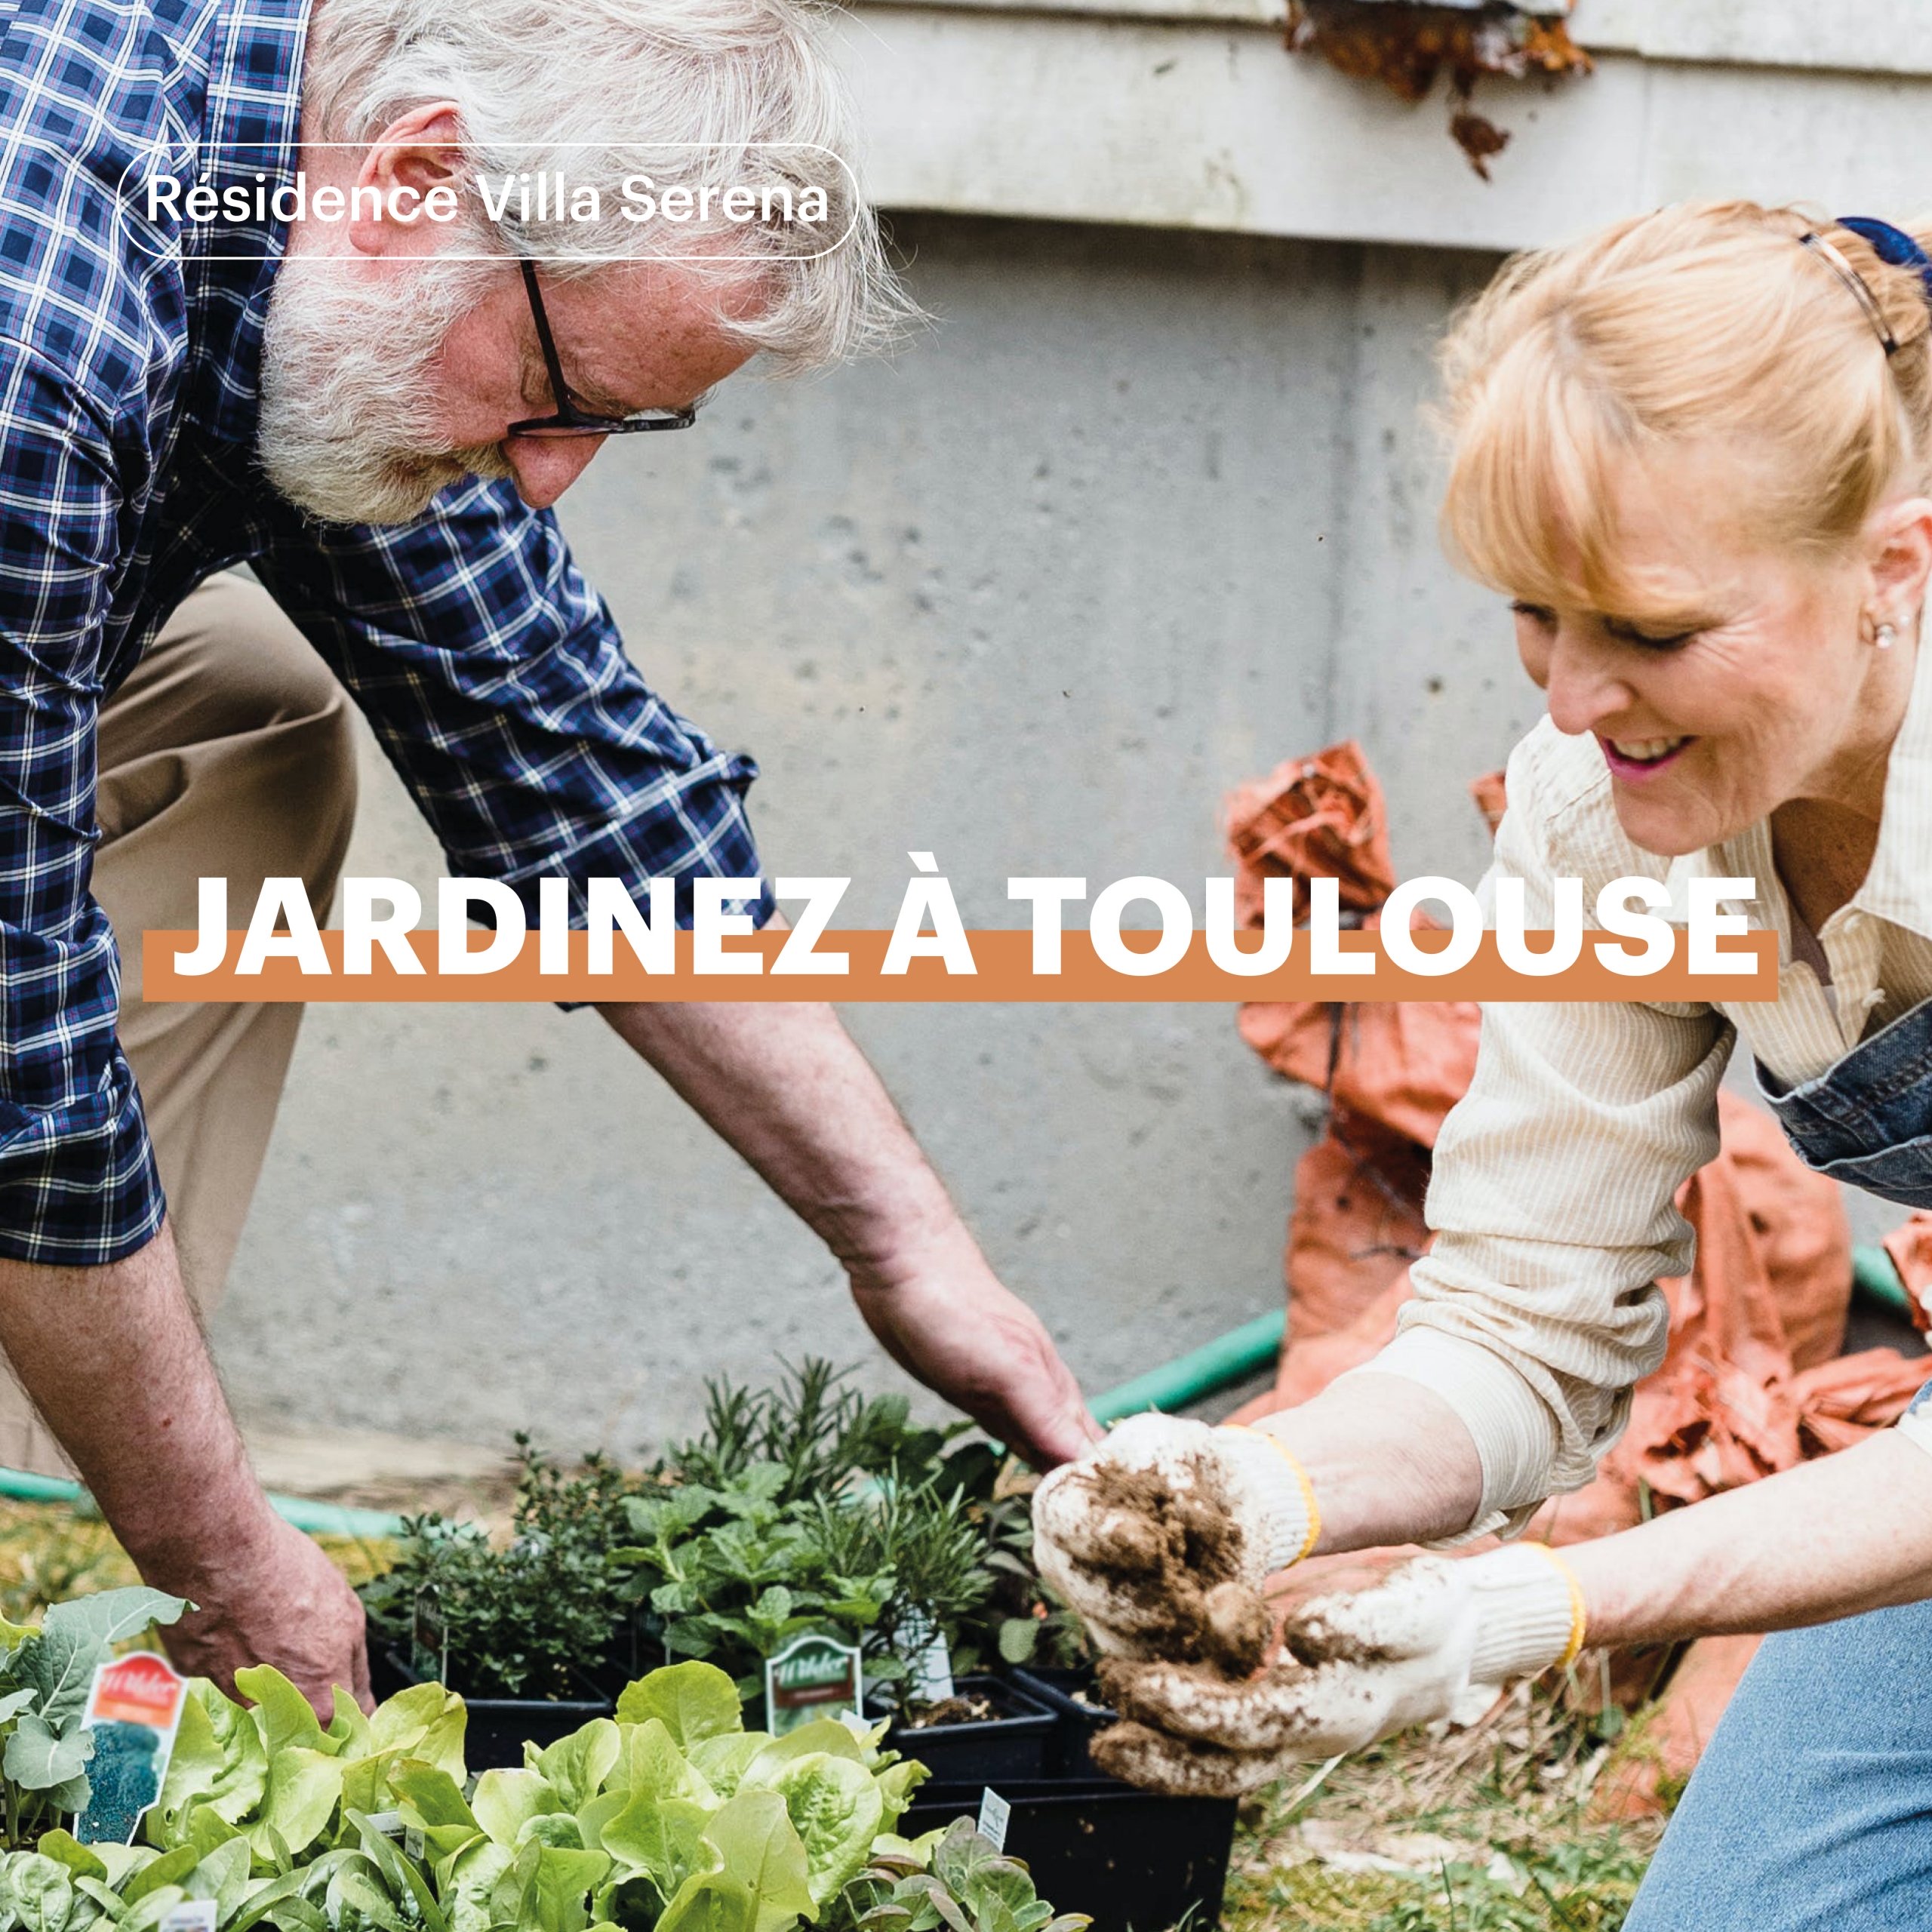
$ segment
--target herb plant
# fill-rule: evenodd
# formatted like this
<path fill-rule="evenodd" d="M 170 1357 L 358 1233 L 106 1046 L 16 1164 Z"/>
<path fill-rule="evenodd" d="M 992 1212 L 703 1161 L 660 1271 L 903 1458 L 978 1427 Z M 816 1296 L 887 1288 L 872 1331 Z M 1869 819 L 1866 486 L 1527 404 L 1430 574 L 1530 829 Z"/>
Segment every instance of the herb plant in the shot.
<path fill-rule="evenodd" d="M 966 1426 L 917 1426 L 902 1395 L 864 1396 L 826 1360 L 808 1358 L 769 1388 L 709 1383 L 704 1428 L 635 1485 L 598 1457 L 568 1477 L 518 1438 L 523 1466 L 511 1541 L 500 1549 L 479 1529 L 434 1515 L 411 1518 L 395 1568 L 361 1589 L 374 1639 L 425 1675 L 441 1675 L 467 1696 L 540 1698 L 608 1694 L 646 1658 L 708 1660 L 729 1673 L 748 1702 L 761 1694 L 763 1663 L 800 1633 L 821 1630 L 863 1649 L 868 1682 L 893 1697 L 932 1639 L 943 1639 L 956 1672 L 982 1667 L 997 1654 L 1011 1662 L 1075 1660 L 1082 1652 L 1075 1625 L 1046 1600 L 1030 1564 L 1031 1524 L 1026 1494 L 1001 1486 L 1002 1460 L 989 1444 L 955 1442 Z"/>
<path fill-rule="evenodd" d="M 395 1567 L 361 1588 L 373 1642 L 385 1645 L 423 1675 L 448 1676 L 472 1697 L 549 1698 L 605 1694 L 632 1674 L 635 1664 L 629 1637 L 632 1589 L 611 1552 L 629 1536 L 621 1502 L 628 1484 L 622 1472 L 599 1454 L 586 1457 L 580 1475 L 561 1472 L 520 1435 L 515 1438 L 521 1469 L 509 1547 L 497 1549 L 480 1528 L 432 1514 L 408 1518 Z"/>
<path fill-rule="evenodd" d="M 835 1494 L 862 1478 L 909 1474 L 915 1481 L 937 1470 L 947 1442 L 968 1426 L 936 1429 L 912 1425 L 906 1398 L 895 1394 L 869 1398 L 841 1385 L 848 1374 L 821 1358 L 808 1358 L 796 1369 L 788 1365 L 778 1386 L 753 1391 L 721 1380 L 707 1381 L 706 1424 L 700 1435 L 674 1449 L 669 1462 L 680 1481 L 720 1490 L 756 1466 L 780 1472 L 772 1500 L 784 1504 Z"/>
<path fill-rule="evenodd" d="M 868 1681 L 884 1685 L 903 1681 L 912 1657 L 937 1634 L 951 1640 L 992 1590 L 977 1527 L 964 1515 L 958 1494 L 897 1485 L 781 1503 L 785 1472 L 776 1463 L 752 1463 L 718 1490 L 693 1484 L 629 1499 L 626 1506 L 639 1540 L 617 1554 L 642 1580 L 651 1629 L 670 1656 L 708 1658 L 731 1673 L 747 1702 L 762 1692 L 762 1663 L 802 1632 L 827 1629 L 865 1651 Z"/>

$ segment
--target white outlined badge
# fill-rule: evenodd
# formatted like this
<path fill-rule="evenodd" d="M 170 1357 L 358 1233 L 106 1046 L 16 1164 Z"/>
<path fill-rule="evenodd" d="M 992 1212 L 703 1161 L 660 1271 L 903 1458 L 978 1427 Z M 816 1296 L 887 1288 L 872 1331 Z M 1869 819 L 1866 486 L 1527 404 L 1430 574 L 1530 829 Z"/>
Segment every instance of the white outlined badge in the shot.
<path fill-rule="evenodd" d="M 863 1724 L 863 1664 L 859 1647 L 844 1645 L 829 1635 L 809 1634 L 798 1637 L 765 1664 L 766 1729 L 774 1736 L 780 1736 L 821 1717 L 848 1716 Z"/>
<path fill-rule="evenodd" d="M 188 1683 L 158 1654 L 140 1651 L 103 1663 L 95 1672 L 82 1722 L 93 1738 L 94 1751 L 87 1770 L 92 1793 L 88 1810 L 76 1818 L 73 1835 L 80 1842 L 131 1844 L 142 1817 L 160 1794 L 177 1737 Z"/>

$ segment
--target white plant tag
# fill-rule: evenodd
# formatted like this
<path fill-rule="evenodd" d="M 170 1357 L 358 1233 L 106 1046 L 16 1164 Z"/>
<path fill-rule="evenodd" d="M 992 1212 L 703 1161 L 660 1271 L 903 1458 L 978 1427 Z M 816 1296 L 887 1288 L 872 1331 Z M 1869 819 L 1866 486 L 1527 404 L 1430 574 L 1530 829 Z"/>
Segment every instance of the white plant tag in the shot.
<path fill-rule="evenodd" d="M 912 1651 L 907 1683 L 908 1696 L 915 1703 L 939 1703 L 952 1699 L 956 1694 L 949 1647 L 943 1635 L 933 1629 L 923 1617 L 909 1617 L 900 1629 L 906 1650 Z"/>
<path fill-rule="evenodd" d="M 1004 1852 L 1011 1814 L 1011 1804 L 989 1786 L 983 1791 L 977 1823 L 978 1832 L 991 1843 L 996 1852 Z"/>
<path fill-rule="evenodd" d="M 216 1932 L 219 1909 L 217 1901 L 212 1900 L 192 1900 L 182 1902 L 166 1911 L 158 1920 L 157 1932 Z"/>

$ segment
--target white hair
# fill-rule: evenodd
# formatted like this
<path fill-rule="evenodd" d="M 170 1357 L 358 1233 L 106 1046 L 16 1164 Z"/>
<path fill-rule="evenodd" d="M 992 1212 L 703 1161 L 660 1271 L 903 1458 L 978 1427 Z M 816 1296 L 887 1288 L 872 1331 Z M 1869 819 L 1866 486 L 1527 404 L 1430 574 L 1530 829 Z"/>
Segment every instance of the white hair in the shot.
<path fill-rule="evenodd" d="M 754 276 L 771 294 L 748 314 L 720 315 L 721 326 L 791 374 L 888 345 L 918 314 L 887 263 L 875 217 L 856 188 L 853 115 L 815 12 L 792 0 L 322 0 L 313 17 L 303 77 L 304 106 L 328 141 L 367 142 L 411 108 L 446 99 L 459 108 L 465 168 L 488 180 L 544 169 L 596 189 L 602 213 L 596 220 L 531 220 L 508 211 L 496 224 L 504 251 L 546 262 L 558 274 L 586 273 L 595 258 L 676 257 L 722 283 Z M 628 219 L 623 184 L 638 175 L 676 179 L 717 207 L 728 188 L 752 189 L 760 218 Z M 812 188 L 823 193 L 824 219 L 801 219 Z"/>

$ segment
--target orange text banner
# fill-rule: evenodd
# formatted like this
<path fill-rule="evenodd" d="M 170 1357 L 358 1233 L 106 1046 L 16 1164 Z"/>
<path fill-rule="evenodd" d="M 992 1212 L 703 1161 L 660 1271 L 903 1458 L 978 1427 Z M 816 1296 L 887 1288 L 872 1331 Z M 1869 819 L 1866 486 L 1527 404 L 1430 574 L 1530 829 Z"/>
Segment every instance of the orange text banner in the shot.
<path fill-rule="evenodd" d="M 1061 971 L 1035 974 L 1029 931 L 984 930 L 969 935 L 975 973 L 949 973 L 938 958 L 912 958 L 904 973 L 882 973 L 890 937 L 885 931 L 826 932 L 815 943 L 817 953 L 848 955 L 847 972 L 771 971 L 791 934 L 771 931 L 723 941 L 725 954 L 763 963 L 757 971 L 695 971 L 691 933 L 678 933 L 675 973 L 648 973 L 620 938 L 609 974 L 589 971 L 586 935 L 571 933 L 568 973 L 540 973 L 538 936 L 529 934 L 515 960 L 491 973 L 439 972 L 436 932 L 419 929 L 407 942 L 423 971 L 402 972 L 378 946 L 368 973 L 343 974 L 341 932 L 322 934 L 330 973 L 306 973 L 293 958 L 273 958 L 245 977 L 232 970 L 244 935 L 232 931 L 225 962 L 210 974 L 183 975 L 174 963 L 198 944 L 195 932 L 155 930 L 143 935 L 143 997 L 155 1002 L 732 1001 L 1225 1003 L 1254 1001 L 1770 1001 L 1777 996 L 1777 936 L 1763 931 L 1724 939 L 1724 957 L 1756 962 L 1714 972 L 1691 971 L 1685 933 L 1677 931 L 1674 956 L 1657 970 L 1632 976 L 1602 964 L 1597 946 L 1635 956 L 1641 945 L 1600 933 L 1586 933 L 1579 961 L 1557 974 L 1534 977 L 1505 964 L 1490 934 L 1469 964 L 1441 976 L 1404 971 L 1391 962 L 1375 932 L 1343 933 L 1342 949 L 1374 958 L 1372 973 L 1313 971 L 1306 931 L 1297 931 L 1290 961 L 1278 971 L 1254 977 L 1229 972 L 1210 959 L 1204 936 L 1197 931 L 1184 958 L 1157 975 L 1131 975 L 1103 963 L 1088 934 L 1069 931 L 1061 940 Z M 1449 932 L 1417 931 L 1411 937 L 1419 951 L 1436 952 L 1451 942 Z M 1526 934 L 1532 953 L 1548 949 L 1552 934 Z M 1158 936 L 1129 934 L 1128 945 L 1146 951 Z M 492 941 L 480 931 L 468 936 L 475 950 Z"/>

